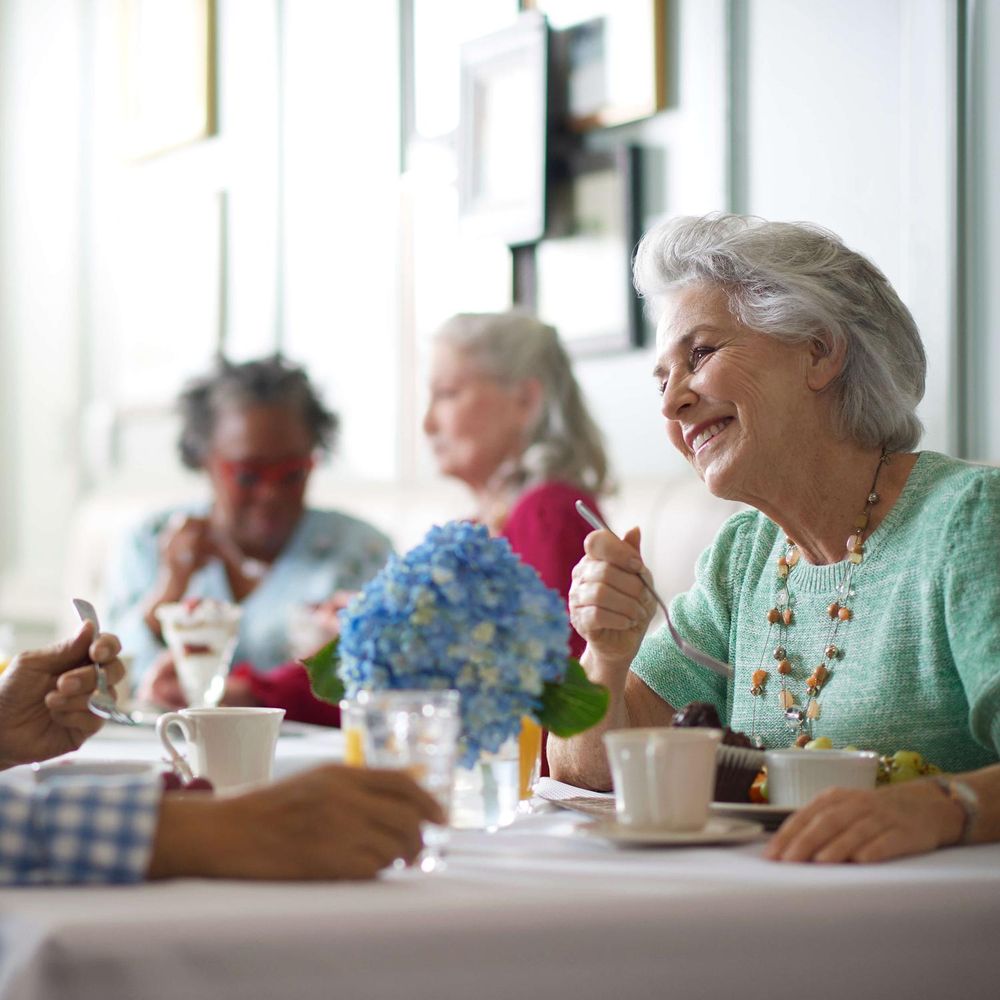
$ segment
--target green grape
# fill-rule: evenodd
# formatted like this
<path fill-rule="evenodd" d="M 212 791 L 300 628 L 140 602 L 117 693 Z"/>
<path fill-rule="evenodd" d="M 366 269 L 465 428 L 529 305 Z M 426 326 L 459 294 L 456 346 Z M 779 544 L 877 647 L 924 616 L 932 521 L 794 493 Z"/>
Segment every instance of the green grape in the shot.
<path fill-rule="evenodd" d="M 833 748 L 832 740 L 826 736 L 820 736 L 808 742 L 805 746 L 805 750 L 825 750 Z"/>
<path fill-rule="evenodd" d="M 890 771 L 889 780 L 890 784 L 900 783 L 913 780 L 922 777 L 921 773 L 917 768 L 906 766 L 896 766 Z"/>
<path fill-rule="evenodd" d="M 910 768 L 918 770 L 923 766 L 923 759 L 920 753 L 912 751 L 898 750 L 893 755 L 893 762 L 895 767 L 900 768 Z"/>

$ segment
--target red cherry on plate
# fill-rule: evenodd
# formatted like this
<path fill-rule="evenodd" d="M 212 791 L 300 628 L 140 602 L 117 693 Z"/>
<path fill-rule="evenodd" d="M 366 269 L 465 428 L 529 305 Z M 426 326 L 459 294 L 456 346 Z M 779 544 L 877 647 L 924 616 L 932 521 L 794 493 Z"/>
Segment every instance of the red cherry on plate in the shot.
<path fill-rule="evenodd" d="M 179 777 L 174 771 L 163 771 L 160 776 L 163 788 L 166 792 L 178 790 L 183 786 Z"/>

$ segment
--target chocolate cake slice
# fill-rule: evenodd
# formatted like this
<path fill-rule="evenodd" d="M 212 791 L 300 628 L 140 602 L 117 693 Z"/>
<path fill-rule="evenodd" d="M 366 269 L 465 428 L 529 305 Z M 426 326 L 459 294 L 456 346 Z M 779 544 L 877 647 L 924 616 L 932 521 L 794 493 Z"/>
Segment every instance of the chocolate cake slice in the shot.
<path fill-rule="evenodd" d="M 671 724 L 676 727 L 693 728 L 713 728 L 723 730 L 723 740 L 717 751 L 717 765 L 714 797 L 716 801 L 745 803 L 749 801 L 749 790 L 764 761 L 764 751 L 755 748 L 751 740 L 744 734 L 722 725 L 717 710 L 712 704 L 703 702 L 692 702 L 675 713 Z"/>

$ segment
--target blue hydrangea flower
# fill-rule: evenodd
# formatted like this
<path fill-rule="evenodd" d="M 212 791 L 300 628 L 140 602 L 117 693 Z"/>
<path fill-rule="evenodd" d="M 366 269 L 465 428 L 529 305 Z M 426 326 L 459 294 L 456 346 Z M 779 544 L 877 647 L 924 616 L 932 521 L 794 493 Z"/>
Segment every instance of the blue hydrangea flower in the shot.
<path fill-rule="evenodd" d="M 496 751 L 504 741 L 518 734 L 522 717 L 538 715 L 544 683 L 564 679 L 568 656 L 569 620 L 560 594 L 544 585 L 535 570 L 513 553 L 506 539 L 490 537 L 486 527 L 467 522 L 453 522 L 432 528 L 422 543 L 402 557 L 393 557 L 342 615 L 339 674 L 350 698 L 360 689 L 457 689 L 461 694 L 463 722 L 459 756 L 463 766 L 472 766 L 483 751 Z"/>

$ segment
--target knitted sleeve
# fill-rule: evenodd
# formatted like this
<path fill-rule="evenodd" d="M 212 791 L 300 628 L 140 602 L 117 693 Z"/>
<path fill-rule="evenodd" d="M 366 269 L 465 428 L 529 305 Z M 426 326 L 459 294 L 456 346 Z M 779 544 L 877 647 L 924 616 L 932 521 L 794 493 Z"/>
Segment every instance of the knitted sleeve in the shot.
<path fill-rule="evenodd" d="M 671 619 L 680 634 L 688 641 L 723 662 L 730 661 L 730 639 L 736 595 L 739 583 L 734 571 L 743 564 L 756 512 L 744 511 L 733 516 L 723 525 L 713 543 L 698 559 L 694 584 L 690 590 L 675 597 L 670 606 Z M 670 705 L 678 709 L 691 701 L 704 701 L 715 705 L 722 719 L 727 719 L 727 680 L 692 662 L 680 652 L 664 625 L 659 631 L 645 639 L 631 668 L 635 674 Z"/>
<path fill-rule="evenodd" d="M 580 499 L 596 509 L 596 499 L 584 490 L 561 483 L 548 483 L 525 493 L 513 507 L 501 534 L 508 539 L 514 552 L 535 569 L 545 584 L 559 593 L 567 601 L 574 566 L 584 555 L 584 540 L 591 529 L 575 510 L 575 500 Z M 572 630 L 570 638 L 571 653 L 577 657 L 581 654 L 585 644 L 576 632 Z"/>
<path fill-rule="evenodd" d="M 943 573 L 944 608 L 949 641 L 957 670 L 970 706 L 970 728 L 977 742 L 1000 754 L 1000 595 L 1000 470 L 991 470 L 969 482 L 955 502 L 947 528 L 949 550 Z"/>

